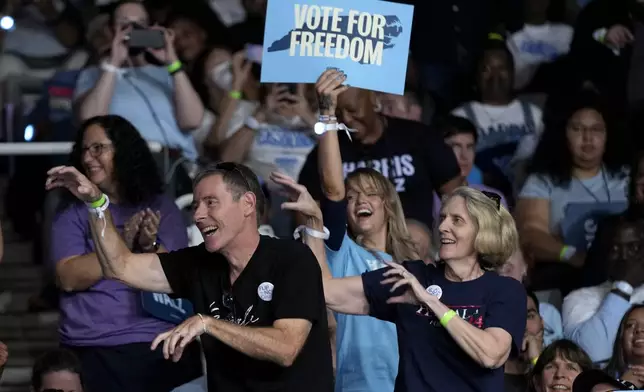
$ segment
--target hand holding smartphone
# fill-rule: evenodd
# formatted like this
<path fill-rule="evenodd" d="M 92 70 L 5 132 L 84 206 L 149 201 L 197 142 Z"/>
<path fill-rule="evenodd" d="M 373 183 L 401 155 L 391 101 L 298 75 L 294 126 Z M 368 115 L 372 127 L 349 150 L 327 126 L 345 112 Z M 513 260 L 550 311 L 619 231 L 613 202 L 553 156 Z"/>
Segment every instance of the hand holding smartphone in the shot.
<path fill-rule="evenodd" d="M 126 41 L 129 48 L 140 49 L 161 49 L 165 47 L 165 40 L 164 31 L 157 29 L 145 29 L 133 28 L 126 37 Z"/>

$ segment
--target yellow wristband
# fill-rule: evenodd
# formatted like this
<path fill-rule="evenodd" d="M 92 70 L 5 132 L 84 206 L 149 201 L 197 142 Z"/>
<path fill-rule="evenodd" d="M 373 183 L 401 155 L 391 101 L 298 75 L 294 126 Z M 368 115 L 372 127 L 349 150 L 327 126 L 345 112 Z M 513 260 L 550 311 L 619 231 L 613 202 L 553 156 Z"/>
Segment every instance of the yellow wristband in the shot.
<path fill-rule="evenodd" d="M 172 74 L 178 71 L 182 66 L 182 65 L 181 61 L 177 60 L 167 66 L 167 69 L 170 74 Z"/>
<path fill-rule="evenodd" d="M 446 327 L 448 323 L 451 319 L 457 315 L 455 311 L 454 310 L 450 310 L 444 314 L 441 318 L 440 320 L 440 324 L 444 327 Z"/>
<path fill-rule="evenodd" d="M 536 357 L 531 360 L 532 367 L 533 366 L 535 366 L 539 358 L 539 356 Z"/>
<path fill-rule="evenodd" d="M 504 40 L 502 35 L 501 34 L 492 32 L 488 34 L 488 39 L 491 40 L 495 40 L 502 41 Z"/>
<path fill-rule="evenodd" d="M 105 194 L 101 194 L 101 197 L 97 200 L 91 203 L 88 203 L 88 206 L 93 209 L 96 209 L 102 207 L 105 203 L 106 199 Z"/>
<path fill-rule="evenodd" d="M 231 90 L 230 92 L 229 90 L 229 97 L 233 99 L 237 100 L 241 99 L 242 95 L 243 94 L 239 91 L 235 90 Z"/>

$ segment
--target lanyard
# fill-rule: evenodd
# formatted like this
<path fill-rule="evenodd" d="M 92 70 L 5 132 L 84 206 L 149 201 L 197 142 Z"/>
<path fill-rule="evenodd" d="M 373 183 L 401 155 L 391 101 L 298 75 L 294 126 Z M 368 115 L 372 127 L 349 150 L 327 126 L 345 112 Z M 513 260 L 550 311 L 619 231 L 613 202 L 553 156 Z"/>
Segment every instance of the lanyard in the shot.
<path fill-rule="evenodd" d="M 611 203 L 611 197 L 610 192 L 608 186 L 608 182 L 607 178 L 606 173 L 603 166 L 602 165 L 601 172 L 603 185 L 608 201 L 608 203 Z M 582 180 L 575 176 L 574 179 L 576 179 L 583 188 L 597 203 L 601 203 L 602 201 L 598 198 L 596 194 L 589 189 L 583 182 Z"/>

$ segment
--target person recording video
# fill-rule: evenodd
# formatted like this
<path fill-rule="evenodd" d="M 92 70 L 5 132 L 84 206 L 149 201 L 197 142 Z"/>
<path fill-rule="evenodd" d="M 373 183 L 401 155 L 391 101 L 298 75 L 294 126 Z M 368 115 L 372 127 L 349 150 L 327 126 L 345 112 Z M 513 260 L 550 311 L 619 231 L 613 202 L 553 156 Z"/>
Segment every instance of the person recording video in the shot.
<path fill-rule="evenodd" d="M 79 77 L 74 94 L 75 105 L 81 121 L 95 116 L 113 114 L 122 116 L 133 124 L 147 141 L 159 142 L 167 147 L 181 151 L 182 155 L 190 161 L 195 161 L 198 155 L 191 132 L 200 126 L 204 115 L 204 108 L 198 95 L 191 84 L 177 55 L 174 44 L 174 33 L 170 30 L 150 25 L 150 17 L 144 6 L 139 1 L 125 0 L 117 3 L 112 10 L 109 22 L 112 38 L 109 54 L 96 66 L 85 69 Z"/>

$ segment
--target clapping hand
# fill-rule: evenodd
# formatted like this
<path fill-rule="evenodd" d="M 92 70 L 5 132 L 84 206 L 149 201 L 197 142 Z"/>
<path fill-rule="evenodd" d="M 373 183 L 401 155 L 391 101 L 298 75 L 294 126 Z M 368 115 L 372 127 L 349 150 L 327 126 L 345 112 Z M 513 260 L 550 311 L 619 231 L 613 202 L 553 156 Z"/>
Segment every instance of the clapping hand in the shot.
<path fill-rule="evenodd" d="M 91 203 L 97 201 L 102 195 L 100 189 L 74 167 L 68 166 L 58 166 L 49 170 L 46 175 L 48 175 L 45 186 L 48 191 L 57 188 L 66 188 L 75 196 L 80 200 L 86 203 Z"/>
<path fill-rule="evenodd" d="M 405 292 L 401 296 L 390 297 L 386 302 L 390 304 L 401 304 L 424 305 L 433 300 L 436 300 L 436 297 L 429 294 L 414 275 L 407 270 L 403 265 L 392 262 L 384 262 L 391 268 L 382 275 L 387 278 L 381 282 L 384 285 L 394 283 L 390 290 L 392 293 L 401 287 L 406 286 Z"/>
<path fill-rule="evenodd" d="M 205 322 L 206 318 L 203 316 L 196 315 L 187 319 L 182 323 L 169 331 L 159 334 L 154 340 L 151 346 L 151 350 L 155 350 L 162 341 L 163 343 L 163 354 L 165 359 L 172 358 L 173 362 L 178 362 L 180 359 L 186 346 L 205 332 Z"/>
<path fill-rule="evenodd" d="M 124 226 L 123 238 L 125 242 L 128 249 L 133 250 L 135 241 L 139 233 L 141 223 L 143 220 L 144 215 L 144 211 L 139 211 L 127 220 Z"/>
<path fill-rule="evenodd" d="M 160 211 L 154 212 L 148 208 L 142 212 L 142 221 L 140 225 L 139 236 L 138 243 L 142 250 L 147 251 L 152 251 L 157 241 L 157 236 L 161 218 Z"/>
<path fill-rule="evenodd" d="M 290 201 L 288 202 L 282 203 L 281 208 L 285 210 L 295 211 L 301 213 L 308 218 L 310 218 L 322 220 L 322 215 L 319 207 L 316 202 L 308 191 L 305 186 L 299 184 L 291 177 L 285 174 L 277 172 L 273 172 L 270 176 L 271 180 L 282 186 Z"/>

